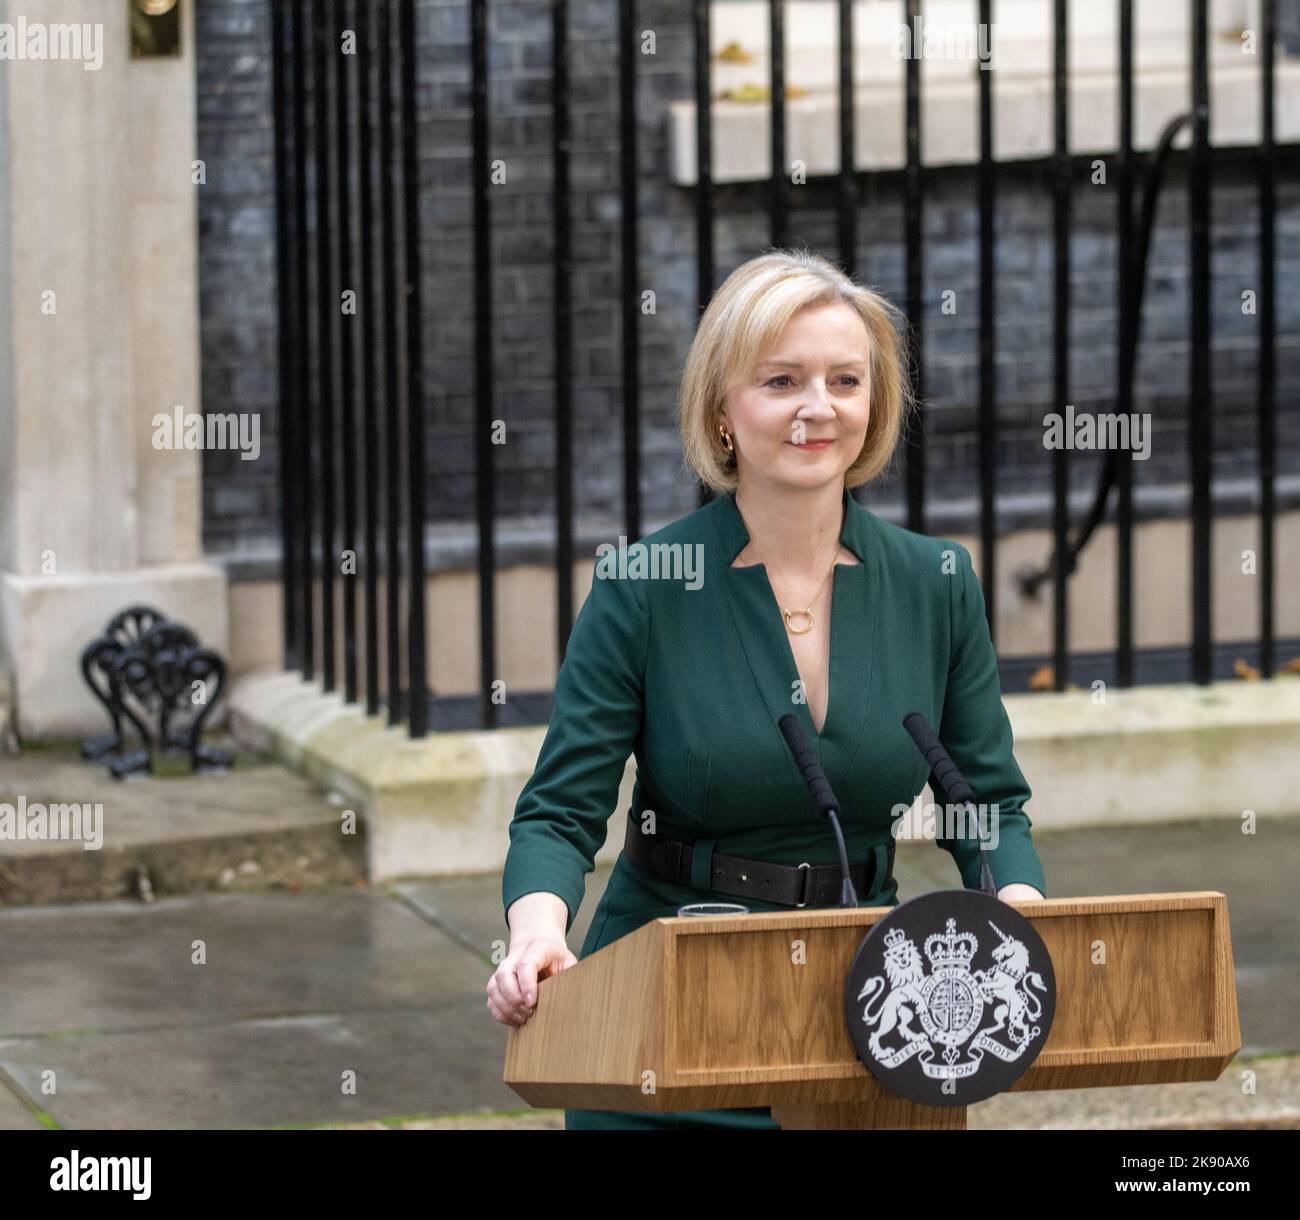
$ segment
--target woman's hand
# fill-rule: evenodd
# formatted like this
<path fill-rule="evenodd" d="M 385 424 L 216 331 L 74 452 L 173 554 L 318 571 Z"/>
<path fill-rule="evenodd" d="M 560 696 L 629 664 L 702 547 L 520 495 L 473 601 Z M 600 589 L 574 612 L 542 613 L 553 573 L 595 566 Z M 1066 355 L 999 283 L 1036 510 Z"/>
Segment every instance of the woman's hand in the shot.
<path fill-rule="evenodd" d="M 554 935 L 536 935 L 520 942 L 512 939 L 511 949 L 487 984 L 488 1007 L 494 1018 L 505 1024 L 523 1025 L 535 1010 L 538 981 L 576 963 L 577 958 L 569 949 L 563 937 Z"/>
<path fill-rule="evenodd" d="M 564 933 L 568 910 L 562 898 L 548 892 L 537 892 L 525 895 L 512 904 L 507 916 L 511 932 L 509 951 L 487 984 L 487 1006 L 495 1019 L 504 1024 L 519 1026 L 525 1023 L 535 1010 L 539 980 L 548 977 L 576 963 L 577 959 L 568 947 Z"/>
<path fill-rule="evenodd" d="M 999 890 L 997 895 L 1000 900 L 1010 902 L 1021 901 L 1044 900 L 1044 895 L 1034 887 L 1025 883 L 1010 883 Z"/>

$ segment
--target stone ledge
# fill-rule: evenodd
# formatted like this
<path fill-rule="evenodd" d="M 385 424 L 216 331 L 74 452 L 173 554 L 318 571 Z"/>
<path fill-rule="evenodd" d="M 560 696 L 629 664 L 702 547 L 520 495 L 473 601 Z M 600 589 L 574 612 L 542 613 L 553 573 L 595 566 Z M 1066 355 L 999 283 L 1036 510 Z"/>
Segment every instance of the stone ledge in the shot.
<path fill-rule="evenodd" d="M 1004 698 L 1015 739 L 1015 755 L 1034 793 L 1027 807 L 1034 824 L 1046 829 L 1220 817 L 1238 818 L 1248 808 L 1261 817 L 1300 814 L 1294 783 L 1295 760 L 1300 743 L 1300 677 L 1285 675 L 1270 680 L 1217 682 L 1204 687 L 1189 683 L 1106 690 L 1104 704 L 1094 704 L 1091 691 L 1012 695 Z"/>
<path fill-rule="evenodd" d="M 1105 704 L 1095 704 L 1090 691 L 1013 695 L 1004 698 L 1013 729 L 1016 756 L 1034 792 L 1028 810 L 1036 830 L 1215 817 L 1237 819 L 1246 808 L 1262 817 L 1299 813 L 1289 774 L 1300 737 L 1300 678 L 1280 677 L 1269 681 L 1172 685 L 1108 691 Z M 504 866 L 515 802 L 536 761 L 546 728 L 440 733 L 417 741 L 353 706 L 290 673 L 249 676 L 236 686 L 230 705 L 234 732 L 250 748 L 267 751 L 319 783 L 344 793 L 367 818 L 370 881 L 497 871 Z M 629 758 L 613 819 L 629 805 L 636 761 Z M 610 864 L 621 849 L 621 835 L 611 834 L 595 859 Z M 932 800 L 927 787 L 917 802 Z"/>
<path fill-rule="evenodd" d="M 712 184 L 767 181 L 771 173 L 771 104 L 717 100 L 712 103 Z M 993 156 L 999 166 L 1052 155 L 1052 83 L 1046 78 L 1040 82 L 1012 82 L 998 89 L 995 105 Z M 927 89 L 920 122 L 923 167 L 974 165 L 979 159 L 979 144 L 973 124 L 979 105 L 974 79 Z M 854 95 L 855 127 L 854 170 L 861 173 L 897 170 L 905 166 L 905 99 L 899 89 L 857 88 Z M 815 95 L 786 102 L 787 165 L 801 164 L 807 178 L 839 174 L 838 96 Z M 1072 82 L 1069 149 L 1074 156 L 1092 154 L 1104 159 L 1114 155 L 1118 89 L 1114 76 L 1097 75 Z M 1214 81 L 1216 105 L 1210 113 L 1210 143 L 1216 149 L 1253 146 L 1258 140 L 1258 74 L 1245 68 L 1217 68 Z M 1150 73 L 1136 80 L 1134 105 L 1141 118 L 1134 136 L 1134 150 L 1147 153 L 1156 147 L 1164 125 L 1190 108 L 1183 73 Z M 682 188 L 697 185 L 696 105 L 692 100 L 670 102 L 668 113 L 668 164 L 671 183 Z M 1276 128 L 1278 143 L 1293 143 L 1300 134 L 1300 65 L 1284 61 L 1277 67 Z M 1174 149 L 1187 148 L 1191 137 L 1186 129 L 1174 142 Z"/>
<path fill-rule="evenodd" d="M 1054 38 L 1050 8 L 1033 0 L 1001 0 L 981 41 L 973 5 L 959 0 L 930 0 L 918 25 L 903 25 L 899 7 L 858 1 L 853 16 L 854 98 L 856 133 L 853 161 L 856 171 L 894 170 L 905 165 L 904 81 L 908 54 L 920 61 L 922 162 L 927 166 L 971 164 L 978 160 L 978 81 L 987 69 L 993 87 L 993 154 L 999 163 L 1046 157 L 1053 151 Z M 711 6 L 713 183 L 764 181 L 770 176 L 770 100 L 732 101 L 725 95 L 745 86 L 770 91 L 770 35 L 765 4 L 715 0 Z M 786 99 L 787 165 L 802 162 L 807 177 L 839 173 L 839 40 L 837 7 L 828 1 L 807 0 L 787 14 L 783 57 L 786 85 L 805 92 Z M 1118 29 L 1114 6 L 1075 5 L 1069 16 L 1068 146 L 1074 153 L 1113 154 L 1118 138 Z M 1134 140 L 1137 150 L 1152 149 L 1168 119 L 1189 109 L 1190 9 L 1178 0 L 1148 0 L 1134 12 Z M 1242 43 L 1245 29 L 1259 30 L 1258 6 L 1226 1 L 1213 7 L 1209 33 L 1210 143 L 1217 147 L 1253 145 L 1259 130 L 1259 56 Z M 668 102 L 668 168 L 671 182 L 684 188 L 696 185 L 695 101 L 685 98 Z M 1289 143 L 1300 133 L 1300 64 L 1287 55 L 1289 23 L 1282 21 L 1277 48 L 1275 103 L 1276 138 Z M 732 62 L 718 55 L 729 43 L 743 47 L 747 62 Z M 1187 131 L 1174 146 L 1185 147 Z"/>
<path fill-rule="evenodd" d="M 370 880 L 376 883 L 403 877 L 436 876 L 501 871 L 509 842 L 508 829 L 519 793 L 531 773 L 545 735 L 545 726 L 431 734 L 422 740 L 412 740 L 404 727 L 389 728 L 381 719 L 368 717 L 360 706 L 345 706 L 340 693 L 327 694 L 294 674 L 252 675 L 236 685 L 231 702 L 232 727 L 237 737 L 252 748 L 272 754 L 316 782 L 344 793 L 366 817 Z M 636 762 L 628 760 L 618 807 L 625 808 L 631 797 Z M 596 857 L 598 863 L 613 863 L 622 844 L 611 837 Z"/>
<path fill-rule="evenodd" d="M 0 804 L 77 802 L 100 805 L 102 842 L 90 851 L 84 837 L 59 839 L 0 838 L 0 907 L 162 898 L 203 893 L 229 893 L 353 884 L 365 876 L 364 833 L 341 835 L 339 813 L 303 778 L 244 754 L 229 772 L 147 777 L 121 782 L 110 779 L 104 762 L 86 762 L 72 743 L 28 751 L 0 761 Z M 210 744 L 229 745 L 224 735 L 216 735 Z M 141 877 L 149 881 L 148 894 L 142 893 Z"/>

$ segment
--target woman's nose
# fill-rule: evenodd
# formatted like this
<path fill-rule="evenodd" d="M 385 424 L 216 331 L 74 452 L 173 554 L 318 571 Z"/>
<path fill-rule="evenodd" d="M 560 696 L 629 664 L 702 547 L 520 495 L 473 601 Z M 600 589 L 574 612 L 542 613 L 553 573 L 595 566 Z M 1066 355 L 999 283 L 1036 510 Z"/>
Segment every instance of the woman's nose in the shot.
<path fill-rule="evenodd" d="M 821 419 L 833 416 L 834 412 L 830 399 L 829 391 L 823 383 L 814 381 L 810 383 L 808 390 L 804 396 L 797 415 L 801 418 L 814 418 Z"/>

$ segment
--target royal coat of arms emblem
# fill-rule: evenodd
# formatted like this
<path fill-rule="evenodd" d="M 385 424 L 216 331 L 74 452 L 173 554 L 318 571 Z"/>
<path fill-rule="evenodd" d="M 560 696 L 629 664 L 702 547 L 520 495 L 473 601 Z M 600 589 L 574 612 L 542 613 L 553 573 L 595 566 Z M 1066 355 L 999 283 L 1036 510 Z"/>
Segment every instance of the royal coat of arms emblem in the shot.
<path fill-rule="evenodd" d="M 968 1105 L 1008 1088 L 1030 1066 L 1047 1037 L 1054 1011 L 1055 977 L 1047 950 L 1029 922 L 1008 905 L 975 891 L 940 891 L 903 904 L 872 928 L 857 952 L 846 985 L 846 1015 L 856 1048 L 865 1066 L 892 1091 L 927 1105 Z"/>

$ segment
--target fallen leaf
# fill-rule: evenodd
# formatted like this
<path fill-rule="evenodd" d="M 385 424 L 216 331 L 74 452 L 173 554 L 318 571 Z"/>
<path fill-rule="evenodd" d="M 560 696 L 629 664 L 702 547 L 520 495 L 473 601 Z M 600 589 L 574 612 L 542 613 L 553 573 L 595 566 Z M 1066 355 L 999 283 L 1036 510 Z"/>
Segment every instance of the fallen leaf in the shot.
<path fill-rule="evenodd" d="M 1032 674 L 1028 681 L 1028 686 L 1030 690 L 1048 691 L 1054 689 L 1054 666 L 1046 663 Z"/>
<path fill-rule="evenodd" d="M 722 92 L 719 96 L 727 100 L 742 102 L 757 102 L 770 100 L 771 92 L 769 86 L 749 83 Z M 786 101 L 807 97 L 808 90 L 798 85 L 786 84 Z"/>
<path fill-rule="evenodd" d="M 755 57 L 752 53 L 746 52 L 738 41 L 730 41 L 719 51 L 715 57 L 719 62 L 748 63 L 753 62 Z"/>
<path fill-rule="evenodd" d="M 750 83 L 746 83 L 723 92 L 721 96 L 725 99 L 740 102 L 756 102 L 770 99 L 770 92 L 767 86 Z"/>

